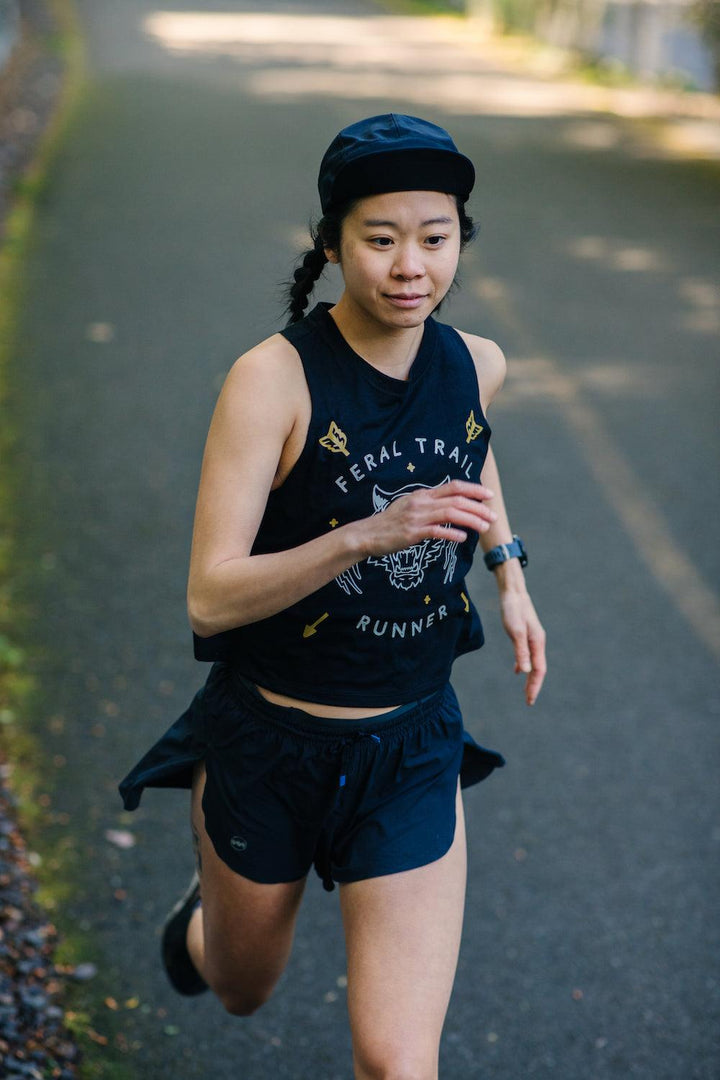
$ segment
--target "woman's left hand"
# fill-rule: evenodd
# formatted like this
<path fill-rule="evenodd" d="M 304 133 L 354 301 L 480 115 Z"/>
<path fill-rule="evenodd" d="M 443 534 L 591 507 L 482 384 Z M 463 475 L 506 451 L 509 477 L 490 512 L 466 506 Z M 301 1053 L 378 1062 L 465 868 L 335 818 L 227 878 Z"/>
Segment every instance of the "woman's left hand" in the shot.
<path fill-rule="evenodd" d="M 547 669 L 545 649 L 546 636 L 529 595 L 524 589 L 501 588 L 500 593 L 501 614 L 504 627 L 513 644 L 515 656 L 515 674 L 526 674 L 525 694 L 527 705 L 533 705 L 539 695 Z"/>

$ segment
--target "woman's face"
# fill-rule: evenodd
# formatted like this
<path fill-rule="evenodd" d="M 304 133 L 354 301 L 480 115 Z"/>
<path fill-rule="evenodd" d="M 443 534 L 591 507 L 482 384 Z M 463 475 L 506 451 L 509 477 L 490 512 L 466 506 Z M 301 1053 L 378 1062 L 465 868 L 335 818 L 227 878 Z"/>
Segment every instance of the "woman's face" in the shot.
<path fill-rule="evenodd" d="M 352 306 L 357 313 L 392 329 L 412 328 L 421 324 L 443 299 L 454 280 L 460 251 L 460 228 L 456 203 L 453 196 L 440 192 L 414 191 L 383 194 L 360 199 L 342 222 L 340 252 L 326 251 L 329 260 L 340 264 L 345 286 L 343 302 Z"/>

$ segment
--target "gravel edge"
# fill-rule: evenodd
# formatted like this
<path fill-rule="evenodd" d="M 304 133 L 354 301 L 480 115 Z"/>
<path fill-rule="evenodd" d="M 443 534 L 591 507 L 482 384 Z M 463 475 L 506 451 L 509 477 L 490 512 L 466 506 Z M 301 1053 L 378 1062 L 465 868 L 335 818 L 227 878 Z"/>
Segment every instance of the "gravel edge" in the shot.
<path fill-rule="evenodd" d="M 68 1018 L 61 1003 L 68 979 L 87 978 L 95 974 L 90 965 L 76 969 L 59 966 L 54 960 L 58 932 L 34 898 L 37 886 L 33 870 L 33 858 L 18 824 L 18 804 L 12 790 L 13 765 L 0 740 L 0 1067 L 4 1076 L 44 1080 L 74 1080 L 78 1075 L 79 1051 L 72 1034 L 64 1027 Z M 65 71 L 61 54 L 54 46 L 60 30 L 49 0 L 20 0 L 21 34 L 12 54 L 0 72 L 0 248 L 8 239 L 7 224 L 39 155 L 43 139 L 60 103 Z M 5 697 L 0 666 L 0 701 Z"/>

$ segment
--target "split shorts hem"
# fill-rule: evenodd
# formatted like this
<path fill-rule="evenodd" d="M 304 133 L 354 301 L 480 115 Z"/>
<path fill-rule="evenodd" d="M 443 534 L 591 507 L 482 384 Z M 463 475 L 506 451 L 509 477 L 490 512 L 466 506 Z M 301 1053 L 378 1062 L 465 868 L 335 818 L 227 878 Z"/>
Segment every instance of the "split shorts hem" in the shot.
<path fill-rule="evenodd" d="M 236 873 L 260 883 L 290 882 L 304 878 L 313 865 L 327 890 L 344 883 L 410 870 L 439 859 L 450 849 L 455 831 L 455 800 L 458 776 L 464 788 L 483 779 L 505 762 L 501 755 L 478 745 L 463 729 L 461 713 L 451 684 L 429 696 L 381 715 L 358 720 L 318 718 L 298 709 L 272 704 L 228 664 L 216 663 L 190 706 L 119 785 L 126 810 L 136 809 L 145 787 L 191 787 L 195 766 L 204 759 L 208 773 L 203 800 L 206 828 L 218 856 Z"/>

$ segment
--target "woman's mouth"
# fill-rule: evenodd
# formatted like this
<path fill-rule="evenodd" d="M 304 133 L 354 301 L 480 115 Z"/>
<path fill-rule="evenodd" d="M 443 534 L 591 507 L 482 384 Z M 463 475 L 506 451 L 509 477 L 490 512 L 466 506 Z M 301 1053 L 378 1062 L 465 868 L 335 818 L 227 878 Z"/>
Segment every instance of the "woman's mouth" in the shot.
<path fill-rule="evenodd" d="M 426 294 L 385 294 L 385 298 L 392 304 L 397 307 L 405 309 L 412 309 L 418 307 L 426 298 Z"/>

